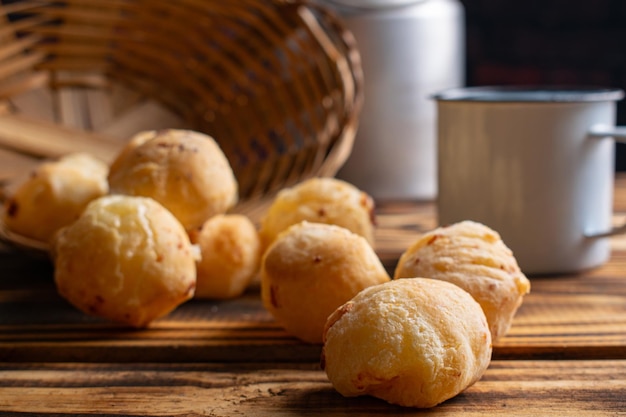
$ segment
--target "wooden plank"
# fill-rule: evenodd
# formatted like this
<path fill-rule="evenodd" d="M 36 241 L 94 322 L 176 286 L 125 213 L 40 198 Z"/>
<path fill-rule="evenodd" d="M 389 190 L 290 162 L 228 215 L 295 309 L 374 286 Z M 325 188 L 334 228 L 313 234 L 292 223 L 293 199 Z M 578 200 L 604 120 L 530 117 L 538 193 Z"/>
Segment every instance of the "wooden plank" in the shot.
<path fill-rule="evenodd" d="M 392 273 L 400 256 L 418 237 L 422 233 L 436 227 L 436 209 L 434 204 L 430 203 L 383 201 L 377 201 L 375 245 L 377 253 L 388 270 Z"/>
<path fill-rule="evenodd" d="M 367 416 L 388 415 L 457 415 L 482 417 L 486 415 L 527 416 L 623 416 L 626 409 L 626 361 L 614 361 L 494 361 L 481 380 L 461 394 L 434 408 L 423 411 L 395 406 L 371 397 L 344 398 L 337 393 L 317 364 L 214 364 L 0 364 L 0 410 L 4 412 L 65 415 L 143 415 L 154 416 L 189 415 L 234 416 L 241 415 L 278 416 L 324 415 L 329 417 L 351 415 Z"/>
<path fill-rule="evenodd" d="M 0 255 L 0 263 L 3 267 L 0 283 L 0 361 L 107 361 L 130 362 L 143 360 L 159 362 L 214 361 L 236 362 L 241 361 L 315 361 L 319 358 L 320 346 L 301 343 L 284 332 L 262 306 L 257 288 L 253 288 L 241 298 L 227 301 L 192 300 L 144 330 L 127 329 L 77 311 L 57 295 L 53 284 L 51 264 L 44 260 L 38 261 L 5 253 Z M 624 263 L 598 269 L 592 274 L 566 277 L 533 279 L 533 290 L 526 298 L 508 335 L 494 345 L 494 358 L 605 358 L 626 359 L 626 280 L 623 275 Z M 626 253 L 619 251 L 616 258 L 625 259 Z"/>
<path fill-rule="evenodd" d="M 126 329 L 100 319 L 88 316 L 76 310 L 57 295 L 53 282 L 51 265 L 45 258 L 34 259 L 22 253 L 0 250 L 0 361 L 50 361 L 127 362 L 142 361 L 165 362 L 214 361 L 234 362 L 245 361 L 273 361 L 294 362 L 319 360 L 320 346 L 301 343 L 284 332 L 262 306 L 257 288 L 253 288 L 239 299 L 221 302 L 194 300 L 183 305 L 145 330 Z M 600 358 L 626 359 L 626 237 L 612 238 L 613 254 L 609 263 L 600 268 L 576 275 L 557 277 L 532 277 L 532 293 L 527 296 L 508 335 L 494 345 L 494 358 L 522 359 L 555 358 L 595 359 Z M 433 204 L 396 203 L 379 204 L 378 250 L 391 270 L 400 253 L 419 233 L 433 227 Z"/>

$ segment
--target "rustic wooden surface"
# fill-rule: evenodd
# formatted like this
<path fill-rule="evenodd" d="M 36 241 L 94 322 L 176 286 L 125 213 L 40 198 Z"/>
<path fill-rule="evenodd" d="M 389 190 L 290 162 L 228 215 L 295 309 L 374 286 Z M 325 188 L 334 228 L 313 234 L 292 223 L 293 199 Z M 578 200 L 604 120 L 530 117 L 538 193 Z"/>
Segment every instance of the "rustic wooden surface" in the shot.
<path fill-rule="evenodd" d="M 176 361 L 314 361 L 319 359 L 320 346 L 300 343 L 282 330 L 263 307 L 257 290 L 253 289 L 240 298 L 227 301 L 192 300 L 143 331 L 125 328 L 100 319 L 87 316 L 72 307 L 57 295 L 53 284 L 51 267 L 44 261 L 35 261 L 5 253 L 0 255 L 0 262 L 9 272 L 0 283 L 0 361 L 122 361 L 126 362 L 143 361 L 167 362 Z M 494 345 L 494 358 L 531 359 L 577 358 L 626 359 L 626 264 L 615 261 L 603 268 L 582 275 L 532 279 L 532 292 L 526 297 L 509 333 Z M 626 263 L 626 252 L 615 251 L 614 258 L 623 257 Z"/>
<path fill-rule="evenodd" d="M 626 361 L 527 361 L 508 360 L 493 362 L 481 380 L 463 393 L 431 410 L 404 409 L 370 397 L 345 398 L 336 393 L 316 364 L 144 364 L 67 364 L 5 364 L 0 367 L 0 409 L 7 412 L 18 412 L 38 415 L 138 415 L 171 416 L 175 415 L 240 416 L 369 416 L 417 415 L 422 416 L 617 416 L 626 413 Z"/>
<path fill-rule="evenodd" d="M 372 398 L 344 398 L 335 392 L 318 365 L 321 346 L 302 344 L 282 331 L 260 304 L 258 289 L 253 288 L 239 299 L 221 302 L 192 300 L 146 330 L 127 329 L 78 312 L 55 293 L 50 262 L 5 246 L 0 248 L 0 412 L 28 415 L 257 415 L 421 415 L 474 415 L 626 416 L 626 237 L 612 238 L 613 255 L 608 265 L 579 274 L 556 277 L 532 277 L 532 292 L 526 298 L 508 335 L 494 345 L 494 360 L 484 377 L 466 392 L 427 412 L 400 408 Z M 435 227 L 433 204 L 397 202 L 379 205 L 378 252 L 388 268 L 392 270 L 399 254 L 421 231 Z M 626 177 L 619 176 L 615 190 L 616 223 L 626 218 Z"/>

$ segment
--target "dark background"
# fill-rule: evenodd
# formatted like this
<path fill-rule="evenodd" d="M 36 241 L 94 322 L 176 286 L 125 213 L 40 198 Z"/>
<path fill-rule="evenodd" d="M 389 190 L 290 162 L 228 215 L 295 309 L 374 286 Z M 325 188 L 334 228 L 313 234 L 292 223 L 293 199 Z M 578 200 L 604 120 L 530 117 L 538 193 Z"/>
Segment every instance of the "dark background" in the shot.
<path fill-rule="evenodd" d="M 626 0 L 524 0 L 520 1 L 500 0 L 461 0 L 466 12 L 467 85 L 502 85 L 563 84 L 626 88 Z M 626 171 L 626 144 L 617 144 L 616 170 Z M 619 101 L 617 107 L 617 125 L 626 125 L 626 101 Z"/>

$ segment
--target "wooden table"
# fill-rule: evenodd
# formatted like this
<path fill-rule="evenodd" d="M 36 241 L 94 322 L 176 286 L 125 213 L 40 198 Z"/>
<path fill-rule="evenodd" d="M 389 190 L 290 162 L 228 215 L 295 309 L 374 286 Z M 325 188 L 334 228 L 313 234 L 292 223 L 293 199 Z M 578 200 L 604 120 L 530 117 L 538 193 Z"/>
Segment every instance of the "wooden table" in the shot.
<path fill-rule="evenodd" d="M 125 329 L 76 311 L 56 294 L 52 279 L 52 268 L 46 259 L 36 259 L 5 246 L 0 251 L 0 411 L 26 415 L 198 415 L 221 416 L 247 415 L 262 416 L 290 415 L 363 416 L 385 415 L 524 416 L 626 416 L 626 237 L 612 238 L 613 254 L 608 265 L 577 275 L 532 278 L 532 292 L 525 300 L 508 335 L 494 346 L 493 361 L 483 378 L 464 393 L 430 410 L 403 409 L 369 397 L 347 399 L 335 392 L 319 365 L 320 346 L 303 344 L 288 336 L 262 307 L 257 289 L 252 289 L 238 300 L 218 302 L 192 300 L 146 330 Z M 400 254 L 420 231 L 435 227 L 433 203 L 389 203 L 379 206 L 378 253 L 391 270 Z M 626 177 L 619 176 L 616 185 L 616 222 L 626 215 Z"/>

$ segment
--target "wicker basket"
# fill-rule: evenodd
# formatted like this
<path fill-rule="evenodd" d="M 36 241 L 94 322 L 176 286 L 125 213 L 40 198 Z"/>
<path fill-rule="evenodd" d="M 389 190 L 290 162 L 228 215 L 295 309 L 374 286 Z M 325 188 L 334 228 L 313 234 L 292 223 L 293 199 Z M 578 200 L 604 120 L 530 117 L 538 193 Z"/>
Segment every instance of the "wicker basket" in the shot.
<path fill-rule="evenodd" d="M 279 190 L 309 177 L 334 175 L 351 152 L 362 100 L 362 77 L 359 55 L 352 37 L 332 14 L 318 6 L 296 1 L 262 0 L 63 0 L 6 2 L 0 10 L 0 90 L 0 147 L 39 157 L 54 157 L 77 149 L 95 152 L 104 158 L 112 158 L 126 140 L 139 130 L 175 127 L 198 130 L 213 135 L 227 155 L 239 181 L 241 206 L 250 208 Z"/>

